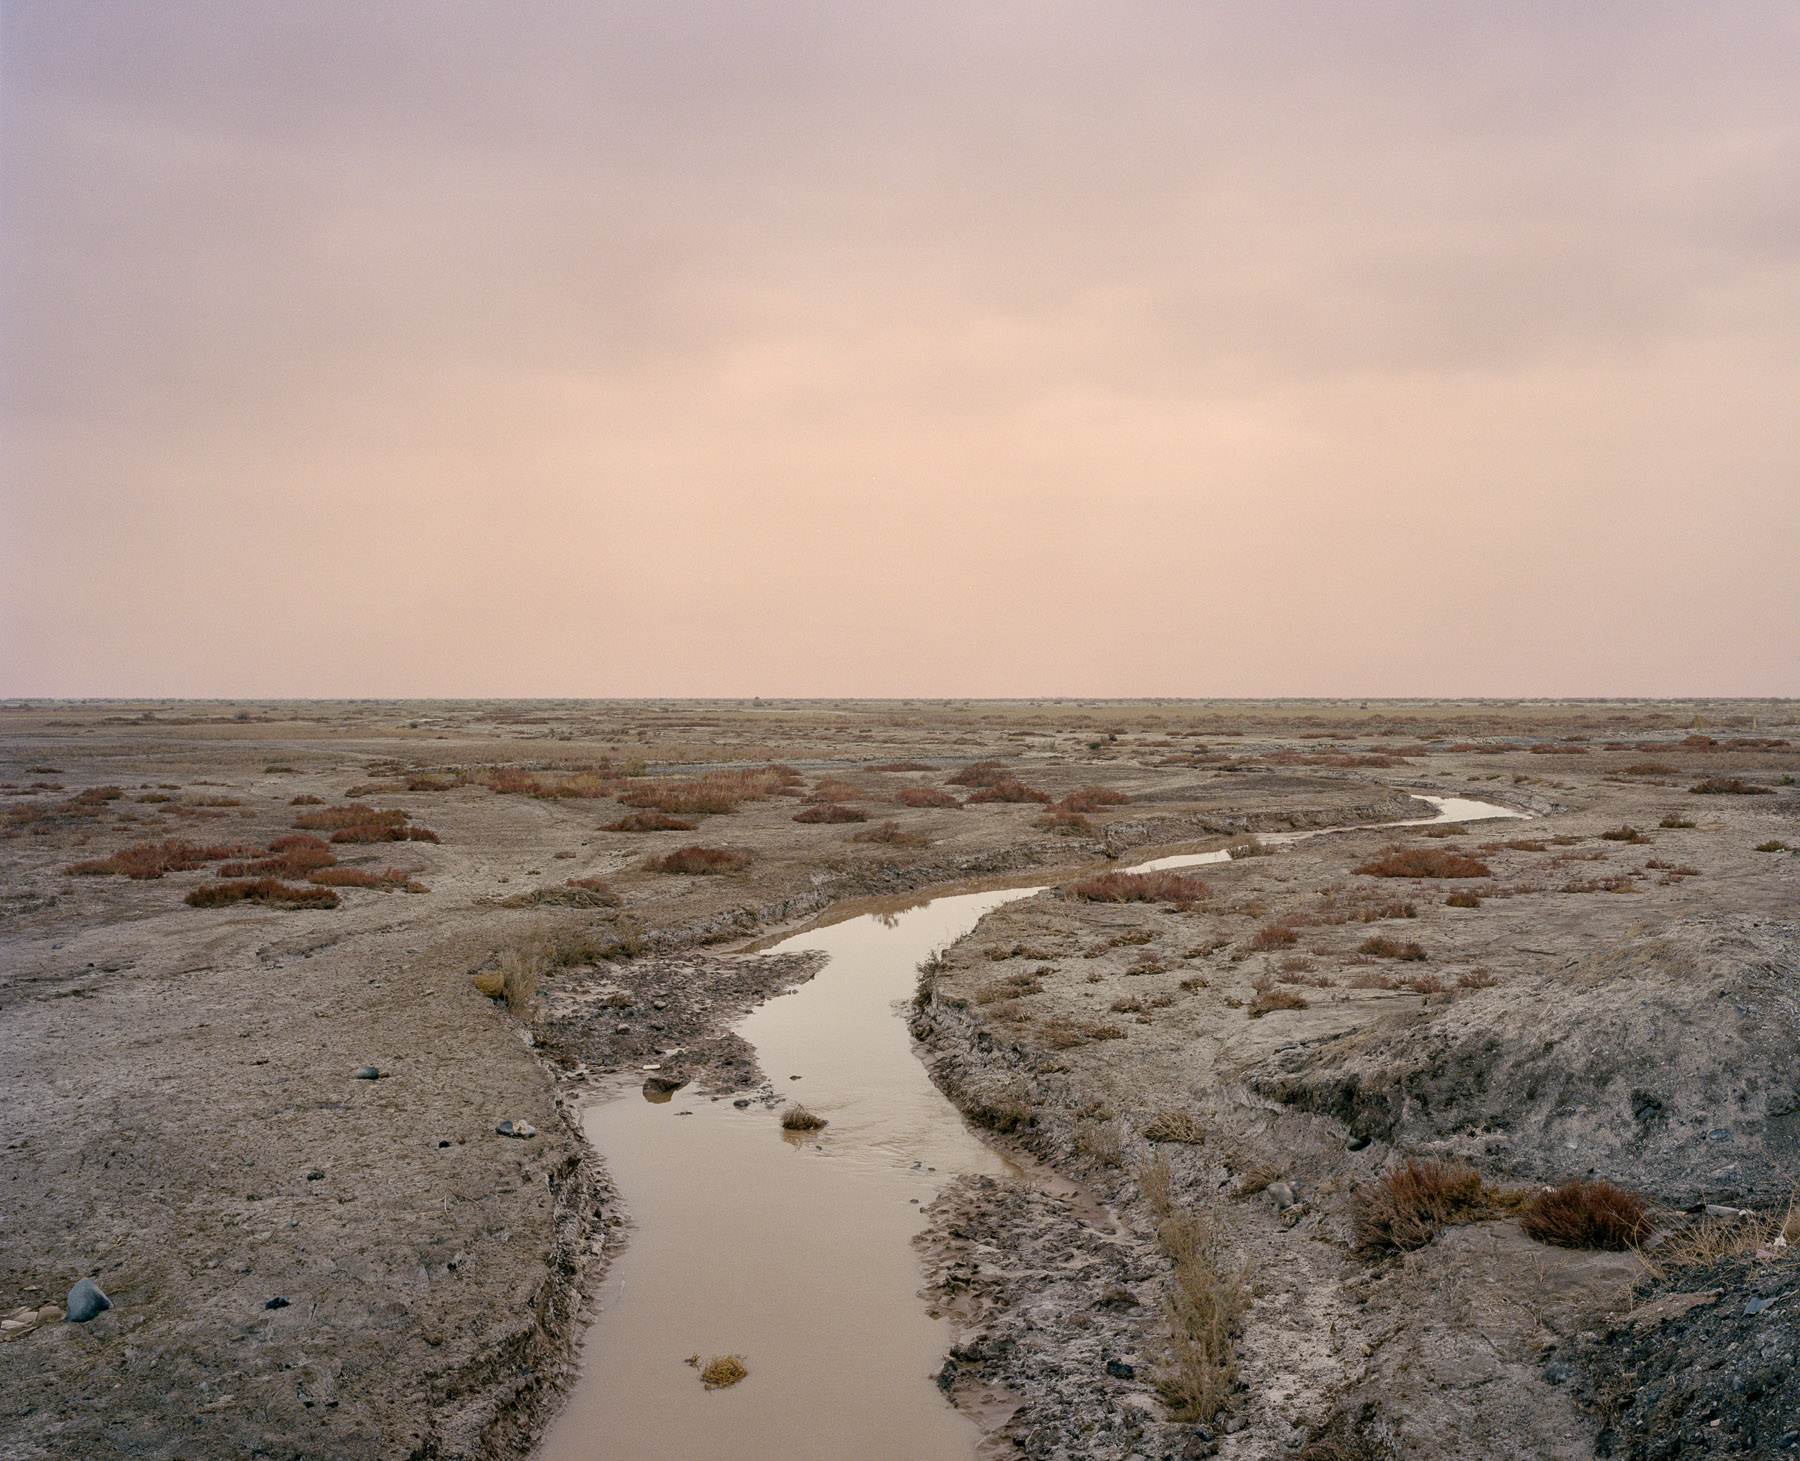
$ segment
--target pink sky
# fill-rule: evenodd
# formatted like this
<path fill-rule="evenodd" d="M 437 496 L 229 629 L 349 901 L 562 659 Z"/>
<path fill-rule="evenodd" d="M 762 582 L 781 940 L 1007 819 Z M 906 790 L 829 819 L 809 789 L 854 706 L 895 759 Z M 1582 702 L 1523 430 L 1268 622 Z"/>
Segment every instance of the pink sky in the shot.
<path fill-rule="evenodd" d="M 5 473 L 0 492 L 0 695 L 1015 695 L 1800 694 L 1800 9 L 1769 4 L 781 4 L 5 0 L 3 16 Z"/>

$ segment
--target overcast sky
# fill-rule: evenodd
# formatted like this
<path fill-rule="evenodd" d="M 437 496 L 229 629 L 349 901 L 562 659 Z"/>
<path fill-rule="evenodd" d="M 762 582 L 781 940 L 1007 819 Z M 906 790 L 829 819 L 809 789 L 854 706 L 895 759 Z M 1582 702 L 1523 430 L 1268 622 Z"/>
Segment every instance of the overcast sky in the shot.
<path fill-rule="evenodd" d="M 3 0 L 4 481 L 0 491 L 0 693 L 18 695 L 1800 694 L 1800 7 L 1797 3 L 918 3 L 538 3 Z"/>

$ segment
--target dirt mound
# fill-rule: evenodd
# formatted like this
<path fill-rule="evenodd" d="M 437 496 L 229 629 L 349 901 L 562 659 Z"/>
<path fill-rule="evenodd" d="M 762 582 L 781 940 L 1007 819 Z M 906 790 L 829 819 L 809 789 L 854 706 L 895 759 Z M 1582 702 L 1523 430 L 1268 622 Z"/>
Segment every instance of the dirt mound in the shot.
<path fill-rule="evenodd" d="M 1742 916 L 1697 916 L 1500 988 L 1386 1019 L 1338 1039 L 1279 1052 L 1245 1073 L 1250 1088 L 1296 1108 L 1341 1119 L 1353 1134 L 1407 1147 L 1447 1149 L 1491 1172 L 1534 1182 L 1597 1174 L 1680 1207 L 1700 1201 L 1784 1201 L 1800 1159 L 1800 936 L 1793 925 Z"/>

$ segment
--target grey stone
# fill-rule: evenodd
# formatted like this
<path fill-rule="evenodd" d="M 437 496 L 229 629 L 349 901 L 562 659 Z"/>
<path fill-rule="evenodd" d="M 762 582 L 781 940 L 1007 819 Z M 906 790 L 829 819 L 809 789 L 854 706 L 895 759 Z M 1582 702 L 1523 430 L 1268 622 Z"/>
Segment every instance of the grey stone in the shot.
<path fill-rule="evenodd" d="M 88 1322 L 102 1312 L 113 1307 L 112 1303 L 100 1288 L 92 1279 L 84 1277 L 72 1287 L 68 1296 L 65 1318 L 70 1322 L 79 1323 Z"/>
<path fill-rule="evenodd" d="M 498 1135 L 514 1138 L 525 1139 L 535 1137 L 536 1129 L 529 1122 L 505 1120 L 499 1123 L 495 1129 Z"/>
<path fill-rule="evenodd" d="M 1105 1370 L 1108 1375 L 1115 1378 L 1129 1380 L 1135 1378 L 1135 1366 L 1117 1359 L 1108 1359 L 1105 1365 Z"/>
<path fill-rule="evenodd" d="M 377 1080 L 381 1076 L 378 1068 L 374 1066 L 364 1066 L 356 1069 L 353 1074 L 353 1078 L 364 1080 Z"/>
<path fill-rule="evenodd" d="M 290 1301 L 284 1296 L 274 1296 L 265 1303 L 265 1310 L 272 1310 L 284 1308 L 290 1306 Z"/>

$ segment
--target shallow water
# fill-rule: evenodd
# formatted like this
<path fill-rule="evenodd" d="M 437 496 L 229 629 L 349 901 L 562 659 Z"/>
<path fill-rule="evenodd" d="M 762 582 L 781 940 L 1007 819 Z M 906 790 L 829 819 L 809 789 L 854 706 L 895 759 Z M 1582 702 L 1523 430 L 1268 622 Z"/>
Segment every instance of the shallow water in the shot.
<path fill-rule="evenodd" d="M 759 1007 L 739 1027 L 778 1091 L 830 1120 L 824 1131 L 802 1137 L 779 1129 L 779 1111 L 680 1093 L 655 1103 L 634 1092 L 590 1106 L 583 1119 L 588 1140 L 604 1155 L 636 1226 L 599 1295 L 601 1309 L 582 1344 L 582 1375 L 539 1453 L 539 1461 L 711 1461 L 972 1461 L 979 1437 L 972 1423 L 946 1403 L 930 1380 L 952 1339 L 947 1323 L 927 1318 L 912 1239 L 922 1226 L 920 1210 L 953 1174 L 1018 1172 L 979 1139 L 926 1076 L 897 1007 L 912 994 L 919 962 L 966 933 L 991 909 L 1041 890 L 1029 887 L 944 896 L 902 911 L 863 915 L 786 938 L 770 951 L 823 950 L 830 961 L 812 981 Z M 706 1393 L 686 1357 L 742 1354 L 750 1377 L 730 1389 Z M 1507 808 L 1458 798 L 1426 797 L 1438 814 L 1399 826 L 1525 815 Z M 1228 862 L 1227 851 L 1146 860 L 1131 872 Z M 1284 844 L 1315 832 L 1265 837 Z"/>
<path fill-rule="evenodd" d="M 919 1210 L 951 1175 L 1015 1170 L 977 1138 L 927 1077 L 894 1006 L 911 995 L 919 961 L 969 930 L 989 910 L 1034 889 L 946 897 L 895 915 L 868 915 L 796 936 L 777 948 L 826 950 L 832 961 L 800 990 L 760 1006 L 740 1027 L 778 1089 L 831 1121 L 824 1131 L 802 1138 L 780 1131 L 777 1111 L 694 1097 L 654 1105 L 634 1094 L 589 1108 L 586 1135 L 605 1158 L 635 1221 L 629 1244 L 610 1273 L 582 1353 L 583 1375 L 539 1454 L 546 1461 L 652 1457 L 792 1461 L 951 1461 L 974 1456 L 976 1428 L 944 1401 L 930 1379 L 951 1342 L 947 1324 L 926 1317 L 912 1238 L 923 1225 Z M 706 1393 L 684 1357 L 742 1353 L 751 1375 L 734 1388 Z"/>

